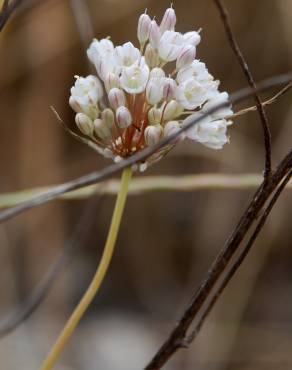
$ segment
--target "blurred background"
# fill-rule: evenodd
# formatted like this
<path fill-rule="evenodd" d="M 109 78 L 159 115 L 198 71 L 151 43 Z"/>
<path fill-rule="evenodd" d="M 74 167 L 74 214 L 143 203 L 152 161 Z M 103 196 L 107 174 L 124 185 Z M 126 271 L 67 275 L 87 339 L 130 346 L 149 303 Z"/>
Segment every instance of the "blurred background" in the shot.
<path fill-rule="evenodd" d="M 176 192 L 155 192 L 129 197 L 112 264 L 100 292 L 73 336 L 56 368 L 60 370 L 137 370 L 143 368 L 167 336 L 255 191 L 249 189 Z M 40 1 L 24 1 L 22 6 L 0 35 L 0 139 L 1 193 L 64 182 L 103 167 L 110 163 L 68 135 L 57 122 L 49 107 L 53 105 L 67 123 L 73 122 L 74 114 L 68 106 L 69 89 L 74 82 L 73 76 L 90 74 L 85 51 L 93 35 L 98 38 L 109 36 L 116 45 L 129 41 L 136 42 L 137 19 L 146 7 L 159 21 L 170 2 L 162 0 L 44 0 Z M 0 314 L 3 319 L 27 297 L 67 245 L 74 242 L 76 247 L 69 264 L 65 266 L 47 297 L 38 309 L 23 325 L 0 341 L 1 370 L 37 369 L 85 290 L 95 270 L 107 232 L 115 197 L 98 195 L 88 200 L 56 201 L 25 213 L 0 226 Z M 280 199 L 247 260 L 221 298 L 190 350 L 181 350 L 164 368 L 169 370 L 270 370 L 284 370 L 292 368 L 292 268 L 291 227 L 292 205 L 291 190 L 287 190 Z M 292 0 L 225 0 L 235 33 L 256 81 L 292 70 Z M 258 114 L 252 113 L 236 119 L 230 130 L 231 142 L 220 152 L 185 142 L 178 146 L 164 159 L 139 176 L 215 173 L 228 174 L 261 173 L 263 168 L 263 143 Z M 202 41 L 198 48 L 198 58 L 205 62 L 213 75 L 222 81 L 222 89 L 232 92 L 247 85 L 242 72 L 228 44 L 220 18 L 212 0 L 182 0 L 173 2 L 178 18 L 177 29 L 182 32 L 202 28 Z M 280 160 L 291 147 L 292 125 L 291 91 L 267 109 L 273 136 L 274 163 Z M 237 106 L 236 110 L 253 104 L 251 100 Z M 263 98 L 271 97 L 277 90 L 270 90 Z"/>

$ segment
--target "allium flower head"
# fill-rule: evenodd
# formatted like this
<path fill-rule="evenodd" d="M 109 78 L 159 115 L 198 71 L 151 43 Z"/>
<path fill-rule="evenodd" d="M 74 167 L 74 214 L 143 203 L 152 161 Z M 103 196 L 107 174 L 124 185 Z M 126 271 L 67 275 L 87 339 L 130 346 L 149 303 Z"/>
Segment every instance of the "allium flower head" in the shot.
<path fill-rule="evenodd" d="M 93 40 L 87 52 L 88 57 L 96 69 L 98 76 L 76 77 L 75 85 L 71 88 L 70 105 L 76 113 L 76 125 L 81 134 L 93 143 L 102 155 L 113 158 L 116 162 L 128 157 L 148 146 L 155 145 L 164 137 L 179 131 L 183 126 L 219 103 L 228 102 L 228 93 L 218 91 L 219 84 L 208 71 L 205 64 L 196 58 L 198 45 L 202 39 L 198 31 L 191 31 L 184 34 L 175 31 L 176 15 L 173 7 L 166 10 L 160 25 L 145 13 L 139 17 L 137 36 L 140 45 L 138 49 L 130 42 L 115 47 L 110 39 Z M 148 164 L 158 160 L 176 144 L 186 138 L 200 143 L 210 148 L 221 149 L 228 141 L 227 128 L 232 122 L 225 118 L 233 114 L 230 106 L 205 118 L 165 148 L 155 154 L 139 167 L 143 171 Z"/>

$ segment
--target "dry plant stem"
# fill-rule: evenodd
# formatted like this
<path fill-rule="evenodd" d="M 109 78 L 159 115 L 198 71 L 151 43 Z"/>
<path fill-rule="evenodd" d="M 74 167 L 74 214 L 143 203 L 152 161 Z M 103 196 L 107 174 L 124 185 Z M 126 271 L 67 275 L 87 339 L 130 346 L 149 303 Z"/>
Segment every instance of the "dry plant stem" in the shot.
<path fill-rule="evenodd" d="M 167 145 L 180 136 L 180 134 L 199 122 L 207 116 L 214 113 L 220 109 L 229 105 L 228 101 L 227 103 L 218 104 L 218 105 L 207 111 L 199 117 L 191 121 L 177 132 L 164 138 L 157 144 L 146 148 L 132 156 L 116 164 L 110 165 L 100 171 L 96 171 L 58 186 L 49 191 L 37 196 L 32 199 L 17 206 L 0 212 L 0 223 L 5 221 L 23 212 L 52 200 L 67 192 L 79 189 L 85 186 L 95 184 L 105 179 L 127 167 L 144 160 L 151 156 L 154 153 Z M 264 91 L 270 88 L 291 82 L 292 78 L 292 73 L 286 73 L 288 74 L 279 75 L 263 81 L 258 85 L 257 90 L 260 91 Z M 250 88 L 245 88 L 230 96 L 230 102 L 235 104 L 253 95 L 254 90 Z"/>
<path fill-rule="evenodd" d="M 201 317 L 192 332 L 185 340 L 186 345 L 189 345 L 195 338 L 199 332 L 205 320 L 220 296 L 245 259 L 249 252 L 252 246 L 264 225 L 272 209 L 276 203 L 278 199 L 287 185 L 292 175 L 292 170 L 290 170 L 276 191 L 267 207 L 266 208 L 249 240 L 242 250 L 240 254 L 237 258 L 233 265 L 226 274 L 222 281 L 217 288 L 215 293 L 210 301 L 203 310 Z"/>
<path fill-rule="evenodd" d="M 269 99 L 263 102 L 263 106 L 267 106 L 272 104 L 275 102 L 283 95 L 289 90 L 291 89 L 292 85 L 292 83 L 287 84 L 285 87 L 272 97 Z M 236 112 L 232 115 L 228 117 L 228 118 L 232 119 L 238 116 L 244 115 L 250 112 L 256 111 L 257 110 L 257 106 L 252 106 L 247 108 L 246 108 Z"/>
<path fill-rule="evenodd" d="M 257 88 L 253 77 L 243 55 L 235 38 L 232 29 L 230 19 L 228 13 L 221 0 L 214 0 L 215 3 L 219 11 L 230 45 L 236 56 L 242 68 L 248 82 L 250 86 L 254 91 L 254 97 L 261 121 L 263 130 L 264 137 L 265 151 L 265 168 L 264 175 L 267 180 L 271 174 L 272 169 L 271 156 L 271 135 L 269 126 L 267 116 L 260 97 L 257 91 Z"/>
<path fill-rule="evenodd" d="M 70 338 L 74 330 L 95 296 L 103 280 L 111 260 L 120 225 L 128 191 L 128 189 L 131 177 L 131 168 L 127 168 L 123 171 L 120 190 L 116 202 L 104 250 L 102 257 L 95 274 L 87 290 L 62 331 L 43 364 L 40 370 L 48 370 L 52 369 L 62 352 L 66 344 Z"/>
<path fill-rule="evenodd" d="M 11 2 L 5 0 L 2 7 L 0 14 L 0 33 L 14 11 L 22 2 L 22 0 L 15 0 L 9 1 Z"/>
<path fill-rule="evenodd" d="M 227 240 L 224 246 L 215 259 L 207 273 L 205 278 L 200 285 L 176 326 L 172 331 L 170 335 L 150 362 L 145 368 L 145 370 L 156 370 L 161 368 L 177 350 L 186 346 L 187 331 L 192 323 L 197 317 L 200 310 L 205 303 L 209 298 L 212 291 L 221 277 L 230 261 L 239 248 L 240 244 L 252 225 L 255 221 L 267 200 L 277 187 L 282 180 L 292 168 L 292 149 L 287 156 L 282 161 L 279 165 L 268 183 L 264 180 L 262 184 L 257 191 L 232 234 Z"/>
<path fill-rule="evenodd" d="M 0 340 L 17 328 L 32 315 L 44 300 L 63 269 L 69 262 L 72 256 L 90 233 L 92 226 L 96 217 L 92 217 L 93 213 L 95 213 L 96 209 L 101 209 L 101 205 L 102 195 L 99 195 L 88 199 L 74 232 L 66 242 L 60 255 L 39 282 L 36 286 L 24 300 L 4 318 L 0 320 Z"/>

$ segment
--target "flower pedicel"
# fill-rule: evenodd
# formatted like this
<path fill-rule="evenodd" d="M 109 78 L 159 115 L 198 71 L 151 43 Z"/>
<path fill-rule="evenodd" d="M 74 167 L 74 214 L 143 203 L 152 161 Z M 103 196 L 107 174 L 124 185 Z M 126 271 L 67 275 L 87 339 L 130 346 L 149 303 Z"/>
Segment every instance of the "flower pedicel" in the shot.
<path fill-rule="evenodd" d="M 143 148 L 156 144 L 162 138 L 175 132 L 191 119 L 201 114 L 214 105 L 228 101 L 228 93 L 218 91 L 219 83 L 208 71 L 205 64 L 196 59 L 196 49 L 201 40 L 199 32 L 193 31 L 183 34 L 175 31 L 176 17 L 174 9 L 168 8 L 159 25 L 145 13 L 139 17 L 137 36 L 140 44 L 139 50 L 130 42 L 115 47 L 109 39 L 94 40 L 87 51 L 88 58 L 94 64 L 98 76 L 76 77 L 75 85 L 71 88 L 70 105 L 76 113 L 75 121 L 79 130 L 86 138 L 94 143 L 99 153 L 113 159 L 117 162 L 132 155 Z M 220 110 L 204 119 L 181 135 L 179 139 L 153 155 L 144 163 L 139 164 L 140 171 L 146 169 L 148 164 L 158 160 L 178 142 L 185 138 L 198 142 L 212 149 L 221 149 L 228 141 L 227 126 L 233 123 L 225 118 L 233 114 L 231 107 Z"/>

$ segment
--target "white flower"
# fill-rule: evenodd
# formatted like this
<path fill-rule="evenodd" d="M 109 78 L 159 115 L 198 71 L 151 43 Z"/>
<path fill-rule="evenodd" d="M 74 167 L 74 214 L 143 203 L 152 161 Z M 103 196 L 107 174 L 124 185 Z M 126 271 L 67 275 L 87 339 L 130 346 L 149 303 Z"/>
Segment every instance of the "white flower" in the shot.
<path fill-rule="evenodd" d="M 193 110 L 202 105 L 208 98 L 209 94 L 207 89 L 201 84 L 194 79 L 189 79 L 184 82 L 178 86 L 177 98 L 179 103 L 186 109 L 189 110 Z"/>
<path fill-rule="evenodd" d="M 153 68 L 159 65 L 160 61 L 159 55 L 158 54 L 156 50 L 149 44 L 148 44 L 145 51 L 145 60 L 147 64 L 150 68 Z"/>
<path fill-rule="evenodd" d="M 157 144 L 161 138 L 163 133 L 163 128 L 162 126 L 158 124 L 159 125 L 149 126 L 147 127 L 144 134 L 146 143 L 150 146 L 153 145 Z"/>
<path fill-rule="evenodd" d="M 201 39 L 201 38 L 200 34 L 196 31 L 192 31 L 184 34 L 183 37 L 185 45 L 191 45 L 196 46 L 200 43 Z"/>
<path fill-rule="evenodd" d="M 228 93 L 224 92 L 220 93 L 217 93 L 214 97 L 204 104 L 202 111 L 205 112 L 213 108 L 218 105 L 225 103 L 227 103 L 229 98 Z M 226 107 L 219 110 L 218 110 L 211 115 L 215 119 L 221 119 L 225 117 L 231 116 L 233 113 L 232 108 L 231 110 L 231 105 L 230 105 Z"/>
<path fill-rule="evenodd" d="M 97 103 L 102 98 L 103 94 L 103 90 L 100 82 L 98 78 L 91 75 L 85 78 L 81 77 L 77 77 L 74 85 L 71 89 L 71 96 L 69 102 L 72 108 L 77 112 L 84 112 L 90 116 L 94 116 L 98 112 L 98 108 Z"/>
<path fill-rule="evenodd" d="M 188 66 L 178 71 L 177 78 L 178 83 L 181 83 L 191 78 L 193 78 L 199 82 L 213 81 L 213 76 L 209 73 L 204 63 L 201 62 L 197 60 L 195 60 Z"/>
<path fill-rule="evenodd" d="M 173 7 L 166 9 L 160 25 L 145 13 L 140 16 L 137 29 L 140 50 L 130 42 L 115 46 L 109 39 L 93 40 L 87 51 L 88 57 L 95 67 L 100 80 L 96 76 L 78 77 L 71 91 L 69 102 L 76 114 L 75 119 L 77 128 L 94 146 L 99 153 L 118 162 L 149 146 L 156 144 L 164 137 L 177 133 L 190 121 L 208 111 L 218 104 L 228 102 L 228 93 L 219 92 L 219 81 L 214 79 L 203 62 L 196 59 L 196 48 L 202 39 L 198 31 L 191 31 L 183 34 L 175 31 L 176 17 Z M 227 127 L 232 122 L 225 120 L 233 113 L 230 104 L 227 107 L 211 114 L 184 133 L 180 133 L 177 139 L 173 140 L 167 148 L 163 148 L 154 153 L 145 161 L 136 164 L 136 169 L 144 170 L 151 164 L 163 157 L 168 150 L 186 137 L 214 149 L 218 149 L 228 142 Z"/>
<path fill-rule="evenodd" d="M 147 84 L 146 91 L 146 97 L 149 104 L 154 105 L 160 102 L 163 96 L 162 84 L 161 83 L 161 78 L 151 78 Z"/>
<path fill-rule="evenodd" d="M 134 46 L 131 42 L 127 42 L 121 46 L 117 46 L 115 49 L 115 55 L 117 64 L 123 67 L 128 67 L 140 61 L 141 57 L 140 51 L 136 48 Z"/>
<path fill-rule="evenodd" d="M 210 116 L 208 116 L 187 130 L 186 135 L 189 139 L 200 143 L 210 148 L 215 149 L 221 149 L 228 141 L 227 130 L 227 126 L 232 124 L 224 119 L 212 121 Z M 202 116 L 202 113 L 196 113 L 188 118 L 182 123 L 185 125 L 192 120 Z"/>
<path fill-rule="evenodd" d="M 111 131 L 110 127 L 108 126 L 104 120 L 100 119 L 96 119 L 93 124 L 94 126 L 94 130 L 98 137 L 103 140 L 106 140 L 110 138 L 112 134 Z"/>
<path fill-rule="evenodd" d="M 87 53 L 89 60 L 94 64 L 95 64 L 102 58 L 106 58 L 109 56 L 111 56 L 114 50 L 114 46 L 112 42 L 110 40 L 106 39 L 102 39 L 99 41 L 95 39 L 91 43 L 89 49 L 88 47 Z"/>
<path fill-rule="evenodd" d="M 122 74 L 120 80 L 121 87 L 128 93 L 131 94 L 135 94 L 143 92 L 145 90 L 149 75 L 149 68 L 145 62 L 143 64 L 143 57 L 141 60 L 141 65 L 138 66 L 136 65 L 126 68 L 123 69 Z"/>
<path fill-rule="evenodd" d="M 149 41 L 151 46 L 156 49 L 158 48 L 159 43 L 161 36 L 161 34 L 160 29 L 155 20 L 152 20 L 150 25 L 149 36 Z"/>
<path fill-rule="evenodd" d="M 83 113 L 77 113 L 75 117 L 75 121 L 79 129 L 84 135 L 88 135 L 88 136 L 92 135 L 93 131 L 93 123 L 90 117 L 89 117 Z"/>
<path fill-rule="evenodd" d="M 191 64 L 195 58 L 196 54 L 196 48 L 192 45 L 185 45 L 187 46 L 183 46 L 177 58 L 176 64 L 176 68 L 179 69 L 184 68 Z"/>
<path fill-rule="evenodd" d="M 123 106 L 126 104 L 126 99 L 124 91 L 118 88 L 114 88 L 109 91 L 108 96 L 109 102 L 111 106 L 113 109 L 117 109 L 118 107 Z"/>
<path fill-rule="evenodd" d="M 132 117 L 130 111 L 124 106 L 120 106 L 116 111 L 116 117 L 117 125 L 121 128 L 126 128 L 131 125 L 132 121 Z"/>
<path fill-rule="evenodd" d="M 170 62 L 175 60 L 178 56 L 179 55 L 181 50 L 184 45 L 183 38 L 182 34 L 172 31 L 165 31 L 161 38 L 159 42 L 158 49 L 158 53 L 161 59 L 166 62 Z"/>
<path fill-rule="evenodd" d="M 173 31 L 175 27 L 176 21 L 176 16 L 175 12 L 173 8 L 168 8 L 165 12 L 162 20 L 160 26 L 160 30 L 162 34 L 166 31 L 168 30 Z"/>
<path fill-rule="evenodd" d="M 149 36 L 151 21 L 150 17 L 146 14 L 145 13 L 141 15 L 139 19 L 138 24 L 137 34 L 139 42 L 143 45 L 147 40 L 148 40 Z"/>

